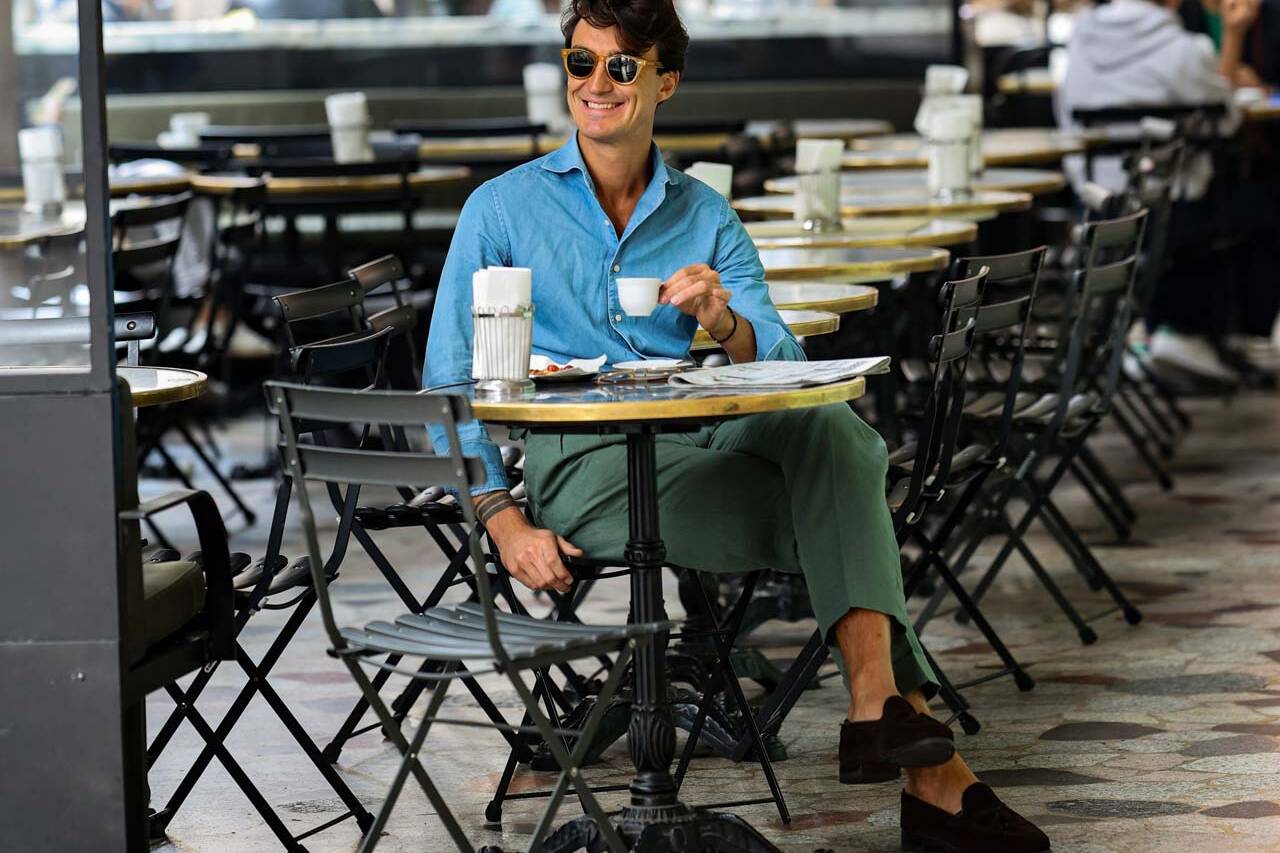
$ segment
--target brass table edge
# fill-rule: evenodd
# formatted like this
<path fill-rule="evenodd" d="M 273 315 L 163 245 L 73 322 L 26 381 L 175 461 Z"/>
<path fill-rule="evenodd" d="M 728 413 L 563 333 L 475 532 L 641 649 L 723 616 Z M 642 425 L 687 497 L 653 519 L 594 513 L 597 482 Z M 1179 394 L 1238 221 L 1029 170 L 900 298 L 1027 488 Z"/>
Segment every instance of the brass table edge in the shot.
<path fill-rule="evenodd" d="M 815 407 L 858 399 L 865 393 L 865 381 L 862 376 L 845 382 L 808 388 L 777 390 L 744 394 L 729 394 L 673 400 L 617 401 L 594 403 L 539 404 L 519 401 L 492 401 L 472 400 L 470 404 L 474 416 L 482 421 L 520 426 L 592 423 L 618 423 L 644 421 L 691 420 L 708 417 L 718 418 Z"/>
<path fill-rule="evenodd" d="M 202 372 L 185 368 L 152 368 L 157 370 L 181 371 L 195 376 L 191 382 L 163 388 L 136 390 L 130 385 L 132 403 L 137 408 L 175 403 L 197 398 L 206 392 L 208 383 L 207 375 Z"/>

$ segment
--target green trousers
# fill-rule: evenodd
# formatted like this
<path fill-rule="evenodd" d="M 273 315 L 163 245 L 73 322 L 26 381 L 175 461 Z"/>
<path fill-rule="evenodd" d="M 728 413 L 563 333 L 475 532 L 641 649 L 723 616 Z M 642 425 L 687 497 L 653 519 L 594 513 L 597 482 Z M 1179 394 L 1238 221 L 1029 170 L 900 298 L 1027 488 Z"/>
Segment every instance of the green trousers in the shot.
<path fill-rule="evenodd" d="M 891 618 L 892 663 L 898 689 L 903 695 L 919 687 L 931 696 L 937 686 L 906 613 L 898 547 L 884 495 L 887 455 L 882 438 L 844 404 L 812 409 L 745 416 L 691 433 L 657 436 L 656 449 L 661 535 L 671 564 L 712 573 L 769 569 L 804 573 L 816 619 L 830 644 L 832 627 L 854 607 L 885 613 Z M 625 436 L 538 435 L 527 436 L 525 477 L 535 522 L 560 534 L 594 558 L 621 560 L 629 530 Z"/>

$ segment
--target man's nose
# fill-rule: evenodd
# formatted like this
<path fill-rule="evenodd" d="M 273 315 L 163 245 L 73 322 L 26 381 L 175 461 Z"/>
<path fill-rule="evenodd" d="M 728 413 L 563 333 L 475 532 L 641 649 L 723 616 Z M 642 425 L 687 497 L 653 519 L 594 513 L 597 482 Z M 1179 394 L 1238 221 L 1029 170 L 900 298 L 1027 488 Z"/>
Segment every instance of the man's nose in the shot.
<path fill-rule="evenodd" d="M 588 82 L 589 91 L 600 94 L 607 94 L 613 90 L 614 83 L 608 75 L 606 67 L 608 61 L 602 58 L 596 65 Z"/>

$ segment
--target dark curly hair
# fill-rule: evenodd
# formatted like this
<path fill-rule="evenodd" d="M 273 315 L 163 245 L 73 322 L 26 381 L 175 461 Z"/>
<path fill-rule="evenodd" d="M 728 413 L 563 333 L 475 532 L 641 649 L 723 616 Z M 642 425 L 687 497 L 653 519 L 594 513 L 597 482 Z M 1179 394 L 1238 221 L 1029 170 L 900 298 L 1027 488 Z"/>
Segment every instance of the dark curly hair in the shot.
<path fill-rule="evenodd" d="M 619 32 L 621 45 L 627 52 L 639 56 L 656 44 L 660 60 L 666 71 L 684 72 L 689 37 L 672 0 L 572 0 L 560 20 L 566 47 L 570 47 L 574 30 L 579 22 L 585 20 L 592 26 L 601 29 L 616 26 Z"/>

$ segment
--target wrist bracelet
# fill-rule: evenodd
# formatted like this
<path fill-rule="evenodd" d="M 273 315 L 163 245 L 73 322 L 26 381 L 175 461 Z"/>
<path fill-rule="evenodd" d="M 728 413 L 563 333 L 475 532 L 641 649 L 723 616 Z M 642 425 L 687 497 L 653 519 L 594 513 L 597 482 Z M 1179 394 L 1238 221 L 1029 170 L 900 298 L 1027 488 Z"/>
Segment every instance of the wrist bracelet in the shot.
<path fill-rule="evenodd" d="M 715 336 L 708 333 L 717 344 L 723 344 L 730 340 L 736 333 L 738 326 L 738 315 L 727 305 L 726 309 L 729 313 L 733 321 L 733 325 L 728 335 L 721 339 L 715 338 Z"/>
<path fill-rule="evenodd" d="M 475 508 L 477 520 L 482 524 L 486 523 L 493 516 L 509 507 L 518 506 L 508 492 L 495 492 L 484 496 L 475 504 Z"/>

